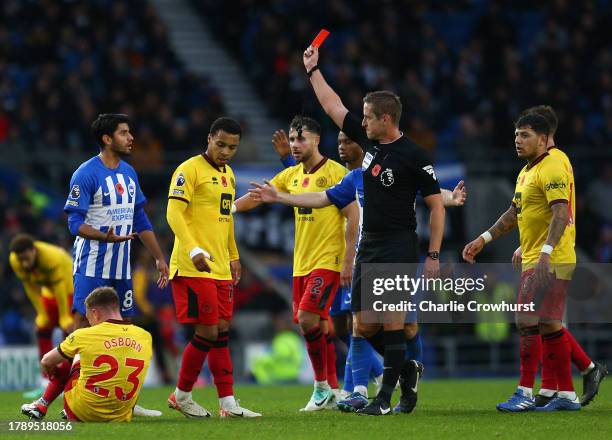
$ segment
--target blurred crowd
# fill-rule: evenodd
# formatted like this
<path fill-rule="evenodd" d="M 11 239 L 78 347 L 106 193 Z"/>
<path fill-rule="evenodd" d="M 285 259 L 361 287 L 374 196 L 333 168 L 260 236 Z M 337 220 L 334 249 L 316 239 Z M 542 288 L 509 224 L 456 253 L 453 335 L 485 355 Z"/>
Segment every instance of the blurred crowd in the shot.
<path fill-rule="evenodd" d="M 468 137 L 471 152 L 477 140 L 488 149 L 512 146 L 512 121 L 523 108 L 544 103 L 554 106 L 560 115 L 560 142 L 564 147 L 589 146 L 604 148 L 612 142 L 612 48 L 609 43 L 609 30 L 612 23 L 612 1 L 592 0 L 517 1 L 451 0 L 402 2 L 371 0 L 355 2 L 349 0 L 267 1 L 242 0 L 223 2 L 194 0 L 192 4 L 199 9 L 220 40 L 227 43 L 241 62 L 276 115 L 286 119 L 301 111 L 304 94 L 311 94 L 304 75 L 302 52 L 321 27 L 328 28 L 333 33 L 320 51 L 323 71 L 350 109 L 361 110 L 364 91 L 382 89 L 395 90 L 402 99 L 404 110 L 401 126 L 424 147 L 434 151 L 438 145 Z"/>
<path fill-rule="evenodd" d="M 164 164 L 164 154 L 173 151 L 182 152 L 193 149 L 194 138 L 200 141 L 212 121 L 223 112 L 223 104 L 218 93 L 208 80 L 188 73 L 170 48 L 166 29 L 150 3 L 144 0 L 33 1 L 7 0 L 0 3 L 0 146 L 5 142 L 21 146 L 16 150 L 62 155 L 83 151 L 95 153 L 96 149 L 89 133 L 89 126 L 99 112 L 120 112 L 128 114 L 134 119 L 133 130 L 137 133 L 135 150 L 140 168 L 161 168 Z"/>

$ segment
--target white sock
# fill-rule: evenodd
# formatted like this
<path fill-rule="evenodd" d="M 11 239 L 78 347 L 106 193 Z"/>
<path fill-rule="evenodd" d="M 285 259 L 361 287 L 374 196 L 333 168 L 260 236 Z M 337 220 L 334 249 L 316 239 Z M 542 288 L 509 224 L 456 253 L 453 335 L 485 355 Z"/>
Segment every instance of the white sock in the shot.
<path fill-rule="evenodd" d="M 593 362 L 591 362 L 588 367 L 584 370 L 579 373 L 584 376 L 593 370 L 595 366 Z"/>
<path fill-rule="evenodd" d="M 522 390 L 524 395 L 527 397 L 531 399 L 533 399 L 533 392 L 532 388 L 525 387 L 521 386 L 518 386 L 518 389 Z"/>
<path fill-rule="evenodd" d="M 559 391 L 558 393 L 558 397 L 568 399 L 572 401 L 576 401 L 577 400 L 577 396 L 575 392 L 573 391 Z"/>
<path fill-rule="evenodd" d="M 230 408 L 237 406 L 236 400 L 235 399 L 233 395 L 232 396 L 228 396 L 220 398 L 219 397 L 219 401 L 220 407 L 225 409 Z"/>
<path fill-rule="evenodd" d="M 314 387 L 317 389 L 330 389 L 330 387 L 327 380 L 323 380 L 325 381 L 315 381 L 314 383 Z"/>
<path fill-rule="evenodd" d="M 178 401 L 182 401 L 191 399 L 192 397 L 192 393 L 190 392 L 183 391 L 177 388 L 175 388 L 175 392 L 174 392 L 176 400 Z"/>
<path fill-rule="evenodd" d="M 357 392 L 361 394 L 367 398 L 368 396 L 368 390 L 366 386 L 362 385 L 358 385 L 354 387 L 354 392 Z"/>
<path fill-rule="evenodd" d="M 549 397 L 551 397 L 558 391 L 549 389 L 542 389 L 544 388 L 540 389 L 538 394 L 542 396 Z"/>

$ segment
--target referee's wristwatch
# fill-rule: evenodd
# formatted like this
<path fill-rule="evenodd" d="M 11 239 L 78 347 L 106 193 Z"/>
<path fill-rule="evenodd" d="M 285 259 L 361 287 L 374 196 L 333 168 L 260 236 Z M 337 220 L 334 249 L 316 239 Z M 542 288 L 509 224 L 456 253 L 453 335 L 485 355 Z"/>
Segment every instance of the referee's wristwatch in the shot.
<path fill-rule="evenodd" d="M 427 256 L 433 260 L 438 260 L 439 258 L 439 252 L 437 251 L 431 251 L 427 253 Z"/>

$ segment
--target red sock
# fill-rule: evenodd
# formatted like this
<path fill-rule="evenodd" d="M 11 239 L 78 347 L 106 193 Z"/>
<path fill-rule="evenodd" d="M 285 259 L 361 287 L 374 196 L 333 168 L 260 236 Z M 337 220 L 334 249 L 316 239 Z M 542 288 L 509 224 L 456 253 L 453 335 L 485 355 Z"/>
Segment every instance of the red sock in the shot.
<path fill-rule="evenodd" d="M 572 362 L 578 369 L 581 372 L 587 369 L 592 362 L 591 358 L 587 355 L 579 343 L 575 339 L 571 333 L 568 329 L 564 328 L 564 331 L 571 350 L 571 358 Z"/>
<path fill-rule="evenodd" d="M 177 386 L 181 391 L 190 392 L 199 375 L 208 353 L 213 344 L 213 342 L 201 337 L 197 335 L 194 335 L 191 341 L 187 344 L 183 353 Z"/>
<path fill-rule="evenodd" d="M 553 390 L 557 390 L 557 382 L 553 364 L 551 360 L 542 353 L 542 359 L 541 382 L 541 389 Z M 543 341 L 543 336 L 541 337 L 542 341 Z"/>
<path fill-rule="evenodd" d="M 212 374 L 219 398 L 225 397 L 233 395 L 233 369 L 228 344 L 229 332 L 220 332 L 217 339 L 210 351 L 208 357 L 208 362 L 211 373 Z"/>
<path fill-rule="evenodd" d="M 548 334 L 542 336 L 543 342 L 543 352 L 545 357 L 549 359 L 554 370 L 559 391 L 574 391 L 571 372 L 571 349 L 570 344 L 563 329 L 558 331 Z"/>
<path fill-rule="evenodd" d="M 37 329 L 36 335 L 39 354 L 39 359 L 41 359 L 45 354 L 53 349 L 52 336 L 52 329 Z M 42 377 L 46 377 L 46 374 L 42 373 Z"/>
<path fill-rule="evenodd" d="M 49 383 L 46 388 L 42 396 L 43 398 L 49 405 L 63 392 L 67 382 L 70 375 L 71 367 L 71 362 L 65 359 L 56 369 L 53 376 L 49 377 Z"/>
<path fill-rule="evenodd" d="M 328 383 L 333 390 L 339 388 L 336 367 L 337 356 L 336 355 L 335 345 L 333 341 L 333 334 L 329 333 L 326 337 L 327 365 L 327 377 Z"/>
<path fill-rule="evenodd" d="M 327 381 L 327 342 L 318 326 L 311 329 L 304 334 L 307 349 L 314 373 L 315 379 L 317 381 Z"/>
<path fill-rule="evenodd" d="M 520 329 L 520 376 L 519 385 L 528 388 L 533 388 L 535 380 L 535 376 L 538 370 L 538 366 L 542 355 L 542 343 L 538 326 L 533 326 Z"/>

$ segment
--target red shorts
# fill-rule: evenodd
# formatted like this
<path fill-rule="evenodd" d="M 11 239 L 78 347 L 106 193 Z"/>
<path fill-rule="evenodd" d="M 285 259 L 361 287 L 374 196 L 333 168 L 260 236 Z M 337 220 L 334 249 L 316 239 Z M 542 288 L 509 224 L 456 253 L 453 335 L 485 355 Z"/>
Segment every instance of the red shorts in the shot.
<path fill-rule="evenodd" d="M 230 321 L 233 313 L 233 280 L 217 280 L 208 278 L 192 277 L 183 277 L 177 276 L 172 279 L 172 289 L 176 312 L 176 316 L 179 323 L 190 324 L 215 325 L 219 323 L 219 319 Z"/>
<path fill-rule="evenodd" d="M 294 323 L 298 322 L 297 314 L 299 310 L 311 312 L 319 315 L 322 319 L 327 320 L 329 317 L 329 310 L 340 284 L 340 273 L 338 272 L 326 269 L 316 269 L 307 275 L 293 277 L 293 298 L 292 305 Z"/>
<path fill-rule="evenodd" d="M 532 315 L 553 320 L 562 320 L 564 314 L 566 302 L 567 292 L 571 280 L 555 279 L 547 290 L 538 289 L 535 283 L 535 277 L 532 277 L 536 269 L 529 269 L 522 273 L 519 289 L 518 300 L 518 304 L 534 304 L 534 312 L 519 312 L 525 314 Z"/>
<path fill-rule="evenodd" d="M 57 304 L 57 302 L 55 298 L 44 296 L 41 296 L 43 306 L 46 312 L 49 319 L 49 328 L 52 329 L 59 326 L 59 310 Z M 73 295 L 69 295 L 68 300 L 69 310 L 72 310 L 73 299 Z"/>

